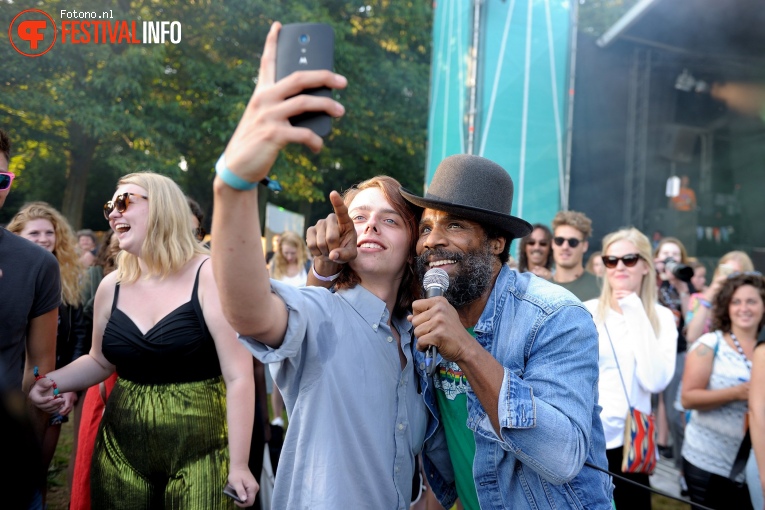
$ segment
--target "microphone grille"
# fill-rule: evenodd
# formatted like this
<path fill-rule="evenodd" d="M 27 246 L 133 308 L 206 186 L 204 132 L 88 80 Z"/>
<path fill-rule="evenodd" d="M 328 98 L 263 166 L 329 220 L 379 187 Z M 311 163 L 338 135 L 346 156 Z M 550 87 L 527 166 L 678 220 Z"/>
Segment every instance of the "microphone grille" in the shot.
<path fill-rule="evenodd" d="M 445 292 L 449 287 L 449 278 L 448 274 L 445 270 L 438 268 L 431 268 L 425 274 L 423 280 L 423 286 L 425 290 L 435 286 L 441 287 Z"/>

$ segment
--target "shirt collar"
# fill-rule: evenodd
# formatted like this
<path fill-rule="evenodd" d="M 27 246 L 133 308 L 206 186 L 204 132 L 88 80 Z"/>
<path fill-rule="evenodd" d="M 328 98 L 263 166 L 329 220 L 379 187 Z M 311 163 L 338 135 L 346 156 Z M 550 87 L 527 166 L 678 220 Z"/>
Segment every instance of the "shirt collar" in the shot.
<path fill-rule="evenodd" d="M 363 319 L 373 330 L 377 331 L 381 324 L 386 326 L 391 313 L 387 310 L 385 302 L 359 284 L 352 288 L 338 290 L 336 293 L 350 305 Z M 412 325 L 406 318 L 398 319 L 394 317 L 392 322 L 401 334 L 410 331 Z"/>

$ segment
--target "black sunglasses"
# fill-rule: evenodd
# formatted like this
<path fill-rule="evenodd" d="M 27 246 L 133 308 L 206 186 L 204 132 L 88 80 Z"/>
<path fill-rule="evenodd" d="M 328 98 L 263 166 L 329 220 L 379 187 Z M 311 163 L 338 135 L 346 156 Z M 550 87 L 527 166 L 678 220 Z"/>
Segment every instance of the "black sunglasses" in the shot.
<path fill-rule="evenodd" d="M 130 203 L 130 196 L 137 196 L 146 199 L 149 197 L 133 193 L 129 193 L 127 192 L 117 196 L 113 201 L 109 201 L 105 203 L 103 207 L 104 213 L 104 217 L 109 221 L 109 216 L 115 208 L 120 214 L 124 213 L 127 209 Z"/>
<path fill-rule="evenodd" d="M 3 191 L 9 189 L 13 181 L 15 174 L 11 172 L 0 172 L 0 191 Z"/>
<path fill-rule="evenodd" d="M 546 247 L 549 245 L 548 241 L 544 240 L 539 240 L 539 241 L 532 239 L 527 242 L 528 247 L 529 246 L 534 246 L 538 244 L 542 247 Z"/>
<path fill-rule="evenodd" d="M 619 261 L 621 260 L 625 267 L 634 267 L 637 263 L 642 257 L 638 254 L 628 254 L 621 257 L 611 256 L 602 256 L 601 258 L 606 268 L 612 269 L 617 267 Z"/>
<path fill-rule="evenodd" d="M 555 237 L 553 240 L 557 246 L 563 246 L 564 242 L 568 242 L 568 244 L 571 248 L 575 248 L 583 241 L 576 238 Z"/>

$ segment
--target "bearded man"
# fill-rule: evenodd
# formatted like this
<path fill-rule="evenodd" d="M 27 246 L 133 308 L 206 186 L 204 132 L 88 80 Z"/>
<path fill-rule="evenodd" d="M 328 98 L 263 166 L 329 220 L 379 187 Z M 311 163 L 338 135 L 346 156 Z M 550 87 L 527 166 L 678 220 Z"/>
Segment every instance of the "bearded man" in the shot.
<path fill-rule="evenodd" d="M 612 484 L 606 470 L 605 442 L 598 403 L 598 336 L 591 316 L 576 297 L 559 286 L 527 273 L 519 273 L 506 266 L 511 240 L 529 235 L 533 227 L 527 222 L 511 215 L 513 181 L 502 167 L 479 156 L 457 155 L 446 158 L 438 167 L 427 193 L 423 198 L 402 190 L 402 197 L 422 209 L 417 247 L 417 268 L 421 276 L 430 268 L 439 267 L 447 272 L 451 282 L 444 296 L 414 301 L 412 320 L 417 338 L 418 370 L 422 377 L 427 361 L 422 353 L 434 346 L 438 348 L 437 370 L 424 395 L 427 402 L 434 391 L 455 474 L 457 493 L 466 509 L 533 508 L 566 508 L 611 509 Z M 436 494 L 444 485 L 425 457 L 425 469 Z"/>

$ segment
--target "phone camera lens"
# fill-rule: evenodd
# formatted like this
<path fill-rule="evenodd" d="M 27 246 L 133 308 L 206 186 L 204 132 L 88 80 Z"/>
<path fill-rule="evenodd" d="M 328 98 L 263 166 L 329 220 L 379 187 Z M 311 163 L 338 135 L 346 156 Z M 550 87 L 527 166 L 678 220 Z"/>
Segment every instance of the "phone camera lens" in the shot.
<path fill-rule="evenodd" d="M 299 37 L 299 42 L 302 44 L 306 44 L 308 43 L 310 39 L 308 35 L 306 34 L 301 34 Z"/>

